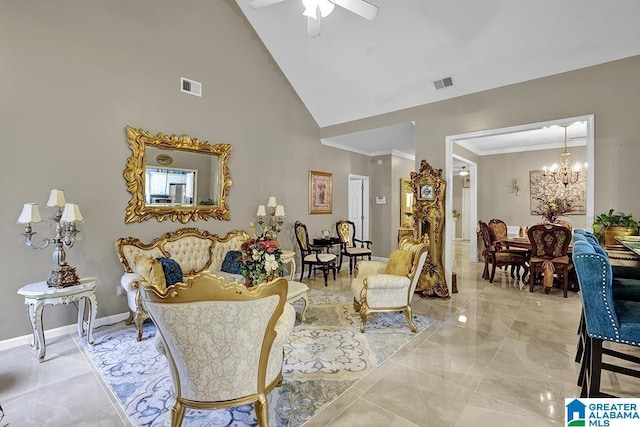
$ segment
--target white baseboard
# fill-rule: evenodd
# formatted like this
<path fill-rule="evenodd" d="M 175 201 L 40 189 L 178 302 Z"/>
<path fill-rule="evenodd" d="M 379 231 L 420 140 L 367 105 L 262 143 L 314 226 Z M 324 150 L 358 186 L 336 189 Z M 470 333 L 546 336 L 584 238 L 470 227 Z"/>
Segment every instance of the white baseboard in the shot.
<path fill-rule="evenodd" d="M 23 345 L 30 345 L 33 337 L 32 334 L 16 337 L 0 341 L 0 351 Z M 45 340 L 51 338 L 73 333 L 77 333 L 77 323 L 43 331 L 45 335 Z M 129 317 L 129 313 L 121 313 L 114 315 L 108 316 L 95 319 L 94 328 L 105 325 L 116 323 L 125 320 Z"/>

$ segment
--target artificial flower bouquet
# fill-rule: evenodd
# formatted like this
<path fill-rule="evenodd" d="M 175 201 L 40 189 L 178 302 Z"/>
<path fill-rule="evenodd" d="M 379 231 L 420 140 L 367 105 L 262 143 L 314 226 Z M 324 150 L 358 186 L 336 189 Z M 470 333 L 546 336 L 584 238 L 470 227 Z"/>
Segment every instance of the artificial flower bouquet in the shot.
<path fill-rule="evenodd" d="M 257 286 L 258 284 L 272 280 L 279 274 L 282 263 L 281 255 L 283 254 L 278 241 L 264 237 L 255 237 L 250 239 L 241 245 L 241 252 L 240 261 L 242 274 L 246 281 L 246 286 Z"/>

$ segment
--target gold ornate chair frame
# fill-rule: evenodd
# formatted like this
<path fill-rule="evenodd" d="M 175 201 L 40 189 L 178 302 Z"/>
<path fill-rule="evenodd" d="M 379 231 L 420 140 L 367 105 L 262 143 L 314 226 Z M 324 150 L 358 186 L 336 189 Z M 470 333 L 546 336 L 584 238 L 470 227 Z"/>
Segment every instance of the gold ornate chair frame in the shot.
<path fill-rule="evenodd" d="M 268 409 L 267 394 L 275 387 L 282 383 L 282 363 L 280 363 L 279 372 L 273 381 L 266 383 L 267 378 L 271 349 L 278 334 L 276 324 L 284 312 L 288 288 L 286 279 L 282 278 L 251 288 L 239 283 L 225 283 L 223 279 L 206 272 L 195 276 L 186 283 L 178 283 L 167 288 L 165 292 L 151 285 L 146 281 L 142 283 L 141 289 L 145 306 L 157 327 L 171 371 L 174 395 L 176 400 L 172 410 L 172 427 L 181 425 L 187 407 L 199 410 L 235 407 L 253 402 L 259 426 L 268 426 Z M 177 332 L 168 322 L 169 317 L 163 319 L 161 306 L 169 304 L 179 304 L 223 301 L 248 302 L 276 296 L 277 302 L 271 314 L 265 330 L 259 357 L 256 392 L 248 395 L 219 401 L 188 399 L 183 396 L 184 392 L 193 393 L 193 391 L 184 390 L 184 385 L 203 380 L 196 378 L 187 378 L 189 372 L 194 373 L 186 366 L 189 362 L 188 354 L 196 349 L 185 349 L 181 347 L 182 340 L 171 335 Z M 234 372 L 224 372 L 230 376 Z M 210 392 L 216 395 L 217 389 Z M 237 358 L 245 356 L 238 353 Z M 222 369 L 222 364 L 216 369 Z M 215 364 L 216 360 L 210 362 Z"/>

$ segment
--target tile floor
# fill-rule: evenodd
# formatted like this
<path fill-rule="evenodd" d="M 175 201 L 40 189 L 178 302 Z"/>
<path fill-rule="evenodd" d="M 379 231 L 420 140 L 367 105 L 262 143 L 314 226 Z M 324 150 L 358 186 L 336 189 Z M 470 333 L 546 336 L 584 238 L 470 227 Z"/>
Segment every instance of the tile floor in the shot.
<path fill-rule="evenodd" d="M 457 243 L 456 268 L 459 292 L 449 300 L 414 298 L 414 312 L 435 318 L 436 323 L 308 422 L 306 426 L 541 426 L 562 424 L 564 416 L 564 397 L 576 397 L 580 393 L 576 385 L 578 366 L 573 362 L 580 309 L 579 295 L 570 291 L 568 300 L 563 298 L 561 290 L 554 288 L 549 296 L 538 289 L 533 293 L 523 290 L 501 269 L 492 285 L 480 278 L 482 263 L 468 263 L 468 245 Z M 41 365 L 28 345 L 0 352 L 0 402 L 6 414 L 0 426 L 122 426 L 130 423 L 79 347 L 76 336 L 69 335 L 48 340 L 46 361 Z M 603 389 L 626 397 L 640 396 L 640 381 L 606 372 L 603 376 Z M 344 267 L 337 280 L 329 280 L 329 288 L 335 292 L 349 294 L 349 276 Z M 321 274 L 307 283 L 313 287 L 324 288 Z M 99 338 L 100 328 L 93 334 Z"/>

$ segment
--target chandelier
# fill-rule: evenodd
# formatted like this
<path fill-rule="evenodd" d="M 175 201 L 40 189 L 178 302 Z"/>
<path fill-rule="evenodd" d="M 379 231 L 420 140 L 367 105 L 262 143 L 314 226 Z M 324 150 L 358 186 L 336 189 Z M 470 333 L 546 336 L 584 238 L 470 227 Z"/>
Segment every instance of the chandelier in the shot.
<path fill-rule="evenodd" d="M 581 166 L 578 162 L 571 166 L 569 165 L 570 161 L 570 154 L 567 150 L 567 128 L 569 125 L 564 126 L 564 151 L 561 155 L 560 165 L 555 163 L 549 168 L 545 166 L 543 169 L 544 170 L 543 177 L 546 182 L 553 184 L 563 184 L 565 188 L 570 184 L 575 184 L 579 179 Z M 584 166 L 586 169 L 587 165 L 585 162 Z"/>

